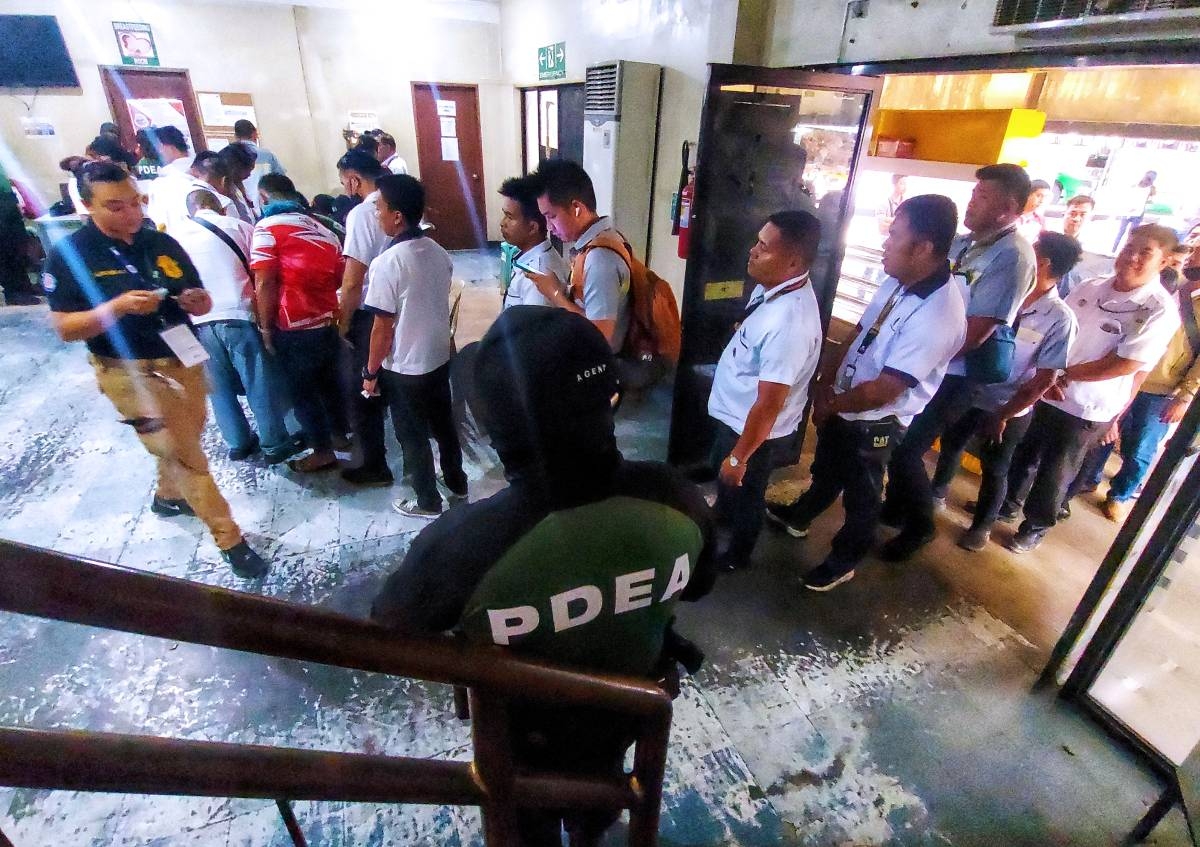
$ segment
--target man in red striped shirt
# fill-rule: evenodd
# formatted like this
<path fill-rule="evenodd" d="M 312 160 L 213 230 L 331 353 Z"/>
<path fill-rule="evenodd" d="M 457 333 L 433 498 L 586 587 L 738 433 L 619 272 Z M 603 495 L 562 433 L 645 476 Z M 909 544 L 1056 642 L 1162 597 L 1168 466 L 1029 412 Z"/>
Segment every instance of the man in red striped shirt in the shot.
<path fill-rule="evenodd" d="M 317 472 L 338 466 L 333 449 L 334 439 L 343 440 L 348 429 L 345 406 L 338 375 L 340 341 L 335 318 L 343 261 L 337 237 L 308 214 L 287 181 L 279 175 L 265 175 L 259 183 L 260 198 L 264 201 L 263 217 L 254 227 L 251 266 L 256 278 L 258 323 L 266 349 L 279 357 L 291 393 L 294 408 L 311 453 L 288 464 L 295 472 Z"/>

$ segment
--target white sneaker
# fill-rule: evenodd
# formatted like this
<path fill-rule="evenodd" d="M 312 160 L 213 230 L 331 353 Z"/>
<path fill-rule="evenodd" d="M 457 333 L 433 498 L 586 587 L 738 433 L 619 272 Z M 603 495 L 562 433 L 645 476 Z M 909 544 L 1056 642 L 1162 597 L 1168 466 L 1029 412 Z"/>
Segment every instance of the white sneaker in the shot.
<path fill-rule="evenodd" d="M 433 519 L 438 517 L 442 513 L 440 508 L 436 511 L 424 509 L 420 507 L 416 499 L 402 499 L 393 500 L 392 507 L 397 513 L 416 518 L 425 519 Z"/>

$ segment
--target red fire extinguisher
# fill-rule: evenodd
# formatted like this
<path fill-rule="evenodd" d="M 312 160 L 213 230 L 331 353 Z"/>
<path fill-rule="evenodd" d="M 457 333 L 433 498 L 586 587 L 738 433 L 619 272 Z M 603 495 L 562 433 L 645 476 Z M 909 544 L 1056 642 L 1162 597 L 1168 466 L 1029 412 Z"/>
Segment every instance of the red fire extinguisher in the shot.
<path fill-rule="evenodd" d="M 695 187 L 695 178 L 694 173 L 689 173 L 688 181 L 681 191 L 679 197 L 678 237 L 677 252 L 678 258 L 687 259 L 689 255 L 690 245 L 690 221 L 692 213 L 692 205 Z"/>

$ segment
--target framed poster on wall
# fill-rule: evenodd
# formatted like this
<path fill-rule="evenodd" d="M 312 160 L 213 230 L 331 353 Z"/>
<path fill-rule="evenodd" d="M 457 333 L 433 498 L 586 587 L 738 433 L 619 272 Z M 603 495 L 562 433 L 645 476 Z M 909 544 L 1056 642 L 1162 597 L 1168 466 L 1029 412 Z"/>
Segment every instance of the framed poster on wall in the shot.
<path fill-rule="evenodd" d="M 123 64 L 128 65 L 156 67 L 160 64 L 151 29 L 148 24 L 135 22 L 112 22 L 114 32 Z"/>

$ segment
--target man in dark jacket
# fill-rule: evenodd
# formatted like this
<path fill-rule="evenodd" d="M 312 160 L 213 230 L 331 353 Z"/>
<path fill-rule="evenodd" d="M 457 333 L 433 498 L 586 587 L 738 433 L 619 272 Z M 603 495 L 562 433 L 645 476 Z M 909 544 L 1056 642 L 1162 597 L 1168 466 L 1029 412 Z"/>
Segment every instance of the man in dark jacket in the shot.
<path fill-rule="evenodd" d="M 611 403 L 618 390 L 615 359 L 603 335 L 585 317 L 550 307 L 522 306 L 505 310 L 481 342 L 476 368 L 483 422 L 504 465 L 511 486 L 488 499 L 448 511 L 416 538 L 402 566 L 390 576 L 374 605 L 372 617 L 409 635 L 463 632 L 470 640 L 506 645 L 518 653 L 589 670 L 657 677 L 676 600 L 697 600 L 711 589 L 715 572 L 710 560 L 710 516 L 700 492 L 665 464 L 624 461 L 616 445 Z M 524 704 L 514 710 L 513 749 L 521 766 L 587 775 L 618 776 L 632 736 L 625 720 L 608 712 Z M 568 813 L 553 811 L 520 813 L 523 846 L 559 845 L 563 824 L 581 843 L 592 844 L 617 817 L 608 813 Z"/>

